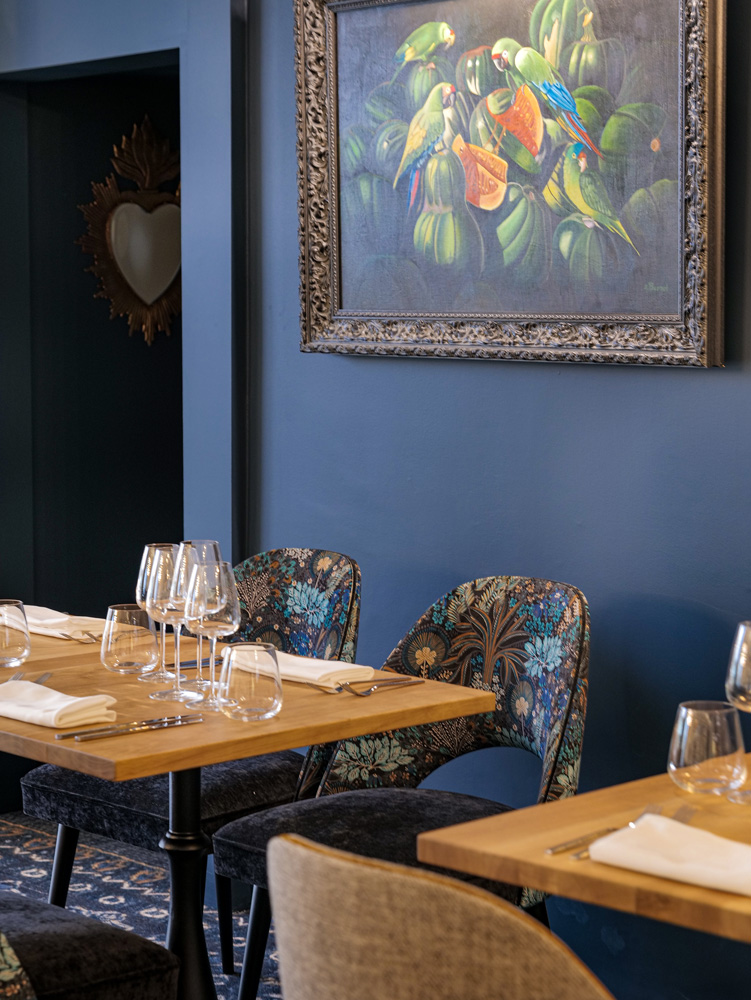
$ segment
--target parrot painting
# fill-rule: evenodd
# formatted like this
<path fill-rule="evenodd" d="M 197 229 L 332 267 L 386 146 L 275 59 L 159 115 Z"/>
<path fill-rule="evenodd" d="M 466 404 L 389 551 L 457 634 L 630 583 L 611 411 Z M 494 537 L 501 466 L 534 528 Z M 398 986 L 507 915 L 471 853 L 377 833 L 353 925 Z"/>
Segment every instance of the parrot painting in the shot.
<path fill-rule="evenodd" d="M 581 143 L 575 143 L 566 148 L 563 159 L 563 187 L 566 198 L 583 214 L 626 241 L 638 255 L 639 253 L 625 229 L 617 217 L 600 174 L 588 168 L 586 147 Z"/>
<path fill-rule="evenodd" d="M 513 39 L 501 38 L 493 46 L 491 56 L 499 72 L 505 72 L 511 88 L 515 92 L 526 83 L 543 107 L 574 141 L 586 144 L 598 157 L 602 155 L 588 134 L 576 108 L 576 102 L 559 75 L 542 55 L 530 47 L 522 47 Z"/>
<path fill-rule="evenodd" d="M 427 62 L 440 46 L 447 49 L 455 43 L 455 33 L 447 22 L 430 21 L 423 24 L 410 33 L 394 55 L 394 60 L 398 65 L 391 82 L 393 83 L 404 65 L 410 62 L 417 61 Z"/>
<path fill-rule="evenodd" d="M 444 112 L 452 106 L 456 98 L 456 86 L 445 81 L 434 85 L 424 104 L 411 120 L 403 153 L 393 184 L 395 189 L 401 175 L 410 170 L 409 196 L 409 208 L 414 204 L 419 184 L 419 179 L 422 168 L 441 141 L 445 129 Z"/>

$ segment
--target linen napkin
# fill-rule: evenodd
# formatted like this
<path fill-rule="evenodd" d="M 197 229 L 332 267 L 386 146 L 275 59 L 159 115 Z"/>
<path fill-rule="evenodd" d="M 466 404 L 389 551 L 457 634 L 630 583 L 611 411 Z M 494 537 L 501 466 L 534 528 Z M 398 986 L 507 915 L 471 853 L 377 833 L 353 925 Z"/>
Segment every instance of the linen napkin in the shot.
<path fill-rule="evenodd" d="M 100 635 L 105 624 L 105 619 L 92 618 L 69 615 L 39 606 L 24 605 L 28 627 L 30 633 L 60 638 L 65 638 L 69 635 L 87 638 L 83 633 L 85 629 Z"/>
<path fill-rule="evenodd" d="M 309 681 L 326 686 L 334 687 L 344 681 L 368 681 L 375 677 L 376 671 L 371 667 L 335 660 L 328 660 L 291 654 L 277 650 L 276 655 L 282 680 L 302 683 Z M 222 649 L 222 655 L 225 660 L 233 646 L 229 644 Z"/>
<path fill-rule="evenodd" d="M 32 682 L 18 680 L 0 683 L 0 715 L 22 721 L 55 728 L 68 728 L 91 723 L 110 722 L 116 720 L 116 712 L 111 710 L 117 699 L 109 695 L 98 695 L 79 697 L 71 696 Z"/>
<path fill-rule="evenodd" d="M 589 848 L 590 859 L 600 862 L 663 877 L 678 881 L 745 895 L 751 895 L 751 845 L 743 844 L 656 814 L 644 814 L 634 823 L 594 842 Z"/>

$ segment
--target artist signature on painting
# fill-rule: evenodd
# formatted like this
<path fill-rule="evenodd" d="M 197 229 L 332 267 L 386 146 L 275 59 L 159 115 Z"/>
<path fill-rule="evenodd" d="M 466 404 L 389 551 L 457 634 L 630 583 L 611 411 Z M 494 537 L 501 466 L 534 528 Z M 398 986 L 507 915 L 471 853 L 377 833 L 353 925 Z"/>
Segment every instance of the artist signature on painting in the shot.
<path fill-rule="evenodd" d="M 644 290 L 650 292 L 668 292 L 668 286 L 664 285 L 656 285 L 651 281 L 644 284 Z"/>

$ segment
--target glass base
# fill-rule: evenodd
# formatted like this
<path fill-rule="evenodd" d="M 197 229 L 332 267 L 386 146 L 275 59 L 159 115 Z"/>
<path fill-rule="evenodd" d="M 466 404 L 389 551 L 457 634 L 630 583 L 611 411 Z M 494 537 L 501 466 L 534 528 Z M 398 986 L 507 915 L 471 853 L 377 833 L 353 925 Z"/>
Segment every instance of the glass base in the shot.
<path fill-rule="evenodd" d="M 216 696 L 208 692 L 190 703 L 189 707 L 198 711 L 208 711 L 221 712 L 223 708 L 224 702 Z"/>
<path fill-rule="evenodd" d="M 173 682 L 175 678 L 174 672 L 165 670 L 166 671 L 158 670 L 141 674 L 137 679 L 140 681 L 149 682 Z M 181 683 L 186 679 L 186 675 L 181 675 Z"/>
<path fill-rule="evenodd" d="M 189 691 L 182 688 L 176 690 L 174 688 L 170 689 L 150 692 L 149 698 L 156 700 L 168 700 L 184 702 L 191 702 L 196 700 L 200 695 L 194 691 Z"/>
<path fill-rule="evenodd" d="M 211 682 L 206 679 L 193 678 L 184 682 L 183 686 L 188 689 L 203 691 L 211 687 Z"/>
<path fill-rule="evenodd" d="M 730 792 L 727 796 L 728 801 L 738 804 L 745 805 L 751 805 L 751 789 L 747 789 L 745 790 L 738 790 Z"/>

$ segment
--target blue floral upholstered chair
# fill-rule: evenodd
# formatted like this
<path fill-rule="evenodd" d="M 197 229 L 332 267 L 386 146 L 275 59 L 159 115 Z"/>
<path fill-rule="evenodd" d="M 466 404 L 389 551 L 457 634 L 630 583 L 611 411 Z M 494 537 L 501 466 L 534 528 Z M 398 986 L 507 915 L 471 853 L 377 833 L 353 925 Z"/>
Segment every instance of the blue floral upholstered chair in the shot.
<path fill-rule="evenodd" d="M 237 642 L 268 641 L 288 653 L 354 662 L 360 613 L 360 571 L 356 562 L 344 554 L 318 549 L 288 548 L 262 552 L 234 567 L 241 608 L 241 622 L 237 633 L 227 639 Z M 169 824 L 168 774 L 114 783 L 52 765 L 41 765 L 21 779 L 24 812 L 59 825 L 49 897 L 50 902 L 64 907 L 80 829 L 155 851 Z M 218 828 L 243 815 L 314 794 L 333 747 L 311 747 L 306 757 L 295 751 L 282 751 L 203 767 L 201 775 L 201 818 L 203 832 L 210 838 Z M 217 876 L 216 881 L 224 972 L 233 971 L 230 880 Z"/>
<path fill-rule="evenodd" d="M 589 612 L 585 596 L 571 585 L 524 577 L 489 577 L 464 584 L 443 596 L 426 611 L 388 657 L 383 667 L 407 674 L 494 691 L 497 700 L 495 712 L 341 741 L 327 762 L 316 797 L 257 812 L 229 824 L 214 835 L 215 870 L 254 886 L 247 945 L 238 1000 L 256 997 L 271 916 L 267 887 L 266 846 L 271 838 L 281 833 L 295 833 L 332 848 L 417 867 L 416 842 L 417 833 L 508 811 L 509 806 L 475 796 L 415 787 L 445 762 L 481 748 L 500 746 L 524 748 L 543 761 L 537 800 L 541 803 L 574 794 L 577 789 L 586 709 L 589 648 Z M 522 907 L 546 923 L 544 895 L 531 889 L 468 876 L 462 878 Z"/>

